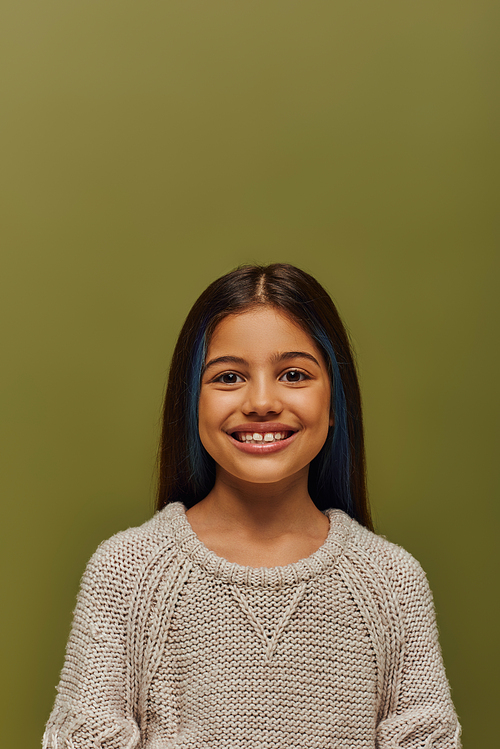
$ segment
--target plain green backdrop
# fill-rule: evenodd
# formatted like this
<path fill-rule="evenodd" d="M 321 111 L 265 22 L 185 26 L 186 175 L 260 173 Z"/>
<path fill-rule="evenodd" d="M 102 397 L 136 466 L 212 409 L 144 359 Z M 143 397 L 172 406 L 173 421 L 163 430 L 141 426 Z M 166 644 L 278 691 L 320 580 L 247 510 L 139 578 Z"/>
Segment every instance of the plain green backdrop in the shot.
<path fill-rule="evenodd" d="M 445 663 L 464 734 L 464 747 L 494 746 L 498 700 L 498 380 L 498 262 L 499 4 L 490 0 L 351 1 L 302 0 L 24 1 L 7 0 L 0 9 L 2 410 L 2 691 L 2 745 L 22 749 L 38 746 L 54 698 L 80 577 L 90 555 L 105 537 L 151 516 L 159 416 L 169 359 L 180 325 L 196 297 L 211 280 L 243 262 L 289 261 L 316 275 L 333 296 L 351 332 L 358 357 L 366 420 L 369 485 L 377 531 L 407 548 L 423 565 L 433 589 Z"/>

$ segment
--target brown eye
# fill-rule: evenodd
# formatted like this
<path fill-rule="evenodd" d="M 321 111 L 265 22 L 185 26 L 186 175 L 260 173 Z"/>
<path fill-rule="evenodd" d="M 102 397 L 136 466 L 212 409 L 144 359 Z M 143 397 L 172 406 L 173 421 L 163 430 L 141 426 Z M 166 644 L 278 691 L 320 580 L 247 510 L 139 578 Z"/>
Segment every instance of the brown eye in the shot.
<path fill-rule="evenodd" d="M 309 379 L 307 375 L 303 372 L 298 370 L 288 370 L 282 377 L 283 380 L 291 383 L 300 382 L 306 379 Z"/>
<path fill-rule="evenodd" d="M 242 381 L 241 377 L 235 373 L 231 372 L 227 372 L 220 375 L 215 379 L 215 382 L 219 382 L 223 384 L 227 384 L 229 385 L 236 384 L 240 381 Z"/>

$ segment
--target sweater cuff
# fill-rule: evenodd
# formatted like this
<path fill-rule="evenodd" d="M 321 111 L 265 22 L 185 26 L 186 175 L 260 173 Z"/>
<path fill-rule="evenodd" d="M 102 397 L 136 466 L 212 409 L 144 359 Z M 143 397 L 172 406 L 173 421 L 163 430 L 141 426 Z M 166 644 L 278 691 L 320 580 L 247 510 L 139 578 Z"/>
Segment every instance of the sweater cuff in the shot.
<path fill-rule="evenodd" d="M 140 742 L 140 733 L 136 722 L 131 718 L 108 715 L 97 716 L 84 714 L 69 703 L 59 701 L 53 711 L 47 724 L 43 739 L 42 749 L 60 749 L 69 746 L 75 749 L 86 749 L 91 746 L 106 746 L 106 749 L 136 749 Z"/>
<path fill-rule="evenodd" d="M 423 747 L 427 749 L 462 749 L 460 737 L 462 731 L 455 714 L 448 714 L 441 710 L 436 710 L 424 707 L 407 710 L 399 715 L 391 715 L 377 726 L 377 749 L 419 749 Z"/>

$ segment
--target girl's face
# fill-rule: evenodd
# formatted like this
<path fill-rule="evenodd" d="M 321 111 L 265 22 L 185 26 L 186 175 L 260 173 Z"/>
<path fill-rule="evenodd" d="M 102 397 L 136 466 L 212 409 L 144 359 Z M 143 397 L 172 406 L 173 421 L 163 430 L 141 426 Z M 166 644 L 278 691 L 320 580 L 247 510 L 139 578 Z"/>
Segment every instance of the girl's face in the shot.
<path fill-rule="evenodd" d="M 308 473 L 308 466 L 324 444 L 333 419 L 330 409 L 330 385 L 328 373 L 321 352 L 310 336 L 287 315 L 272 307 L 256 307 L 242 313 L 230 315 L 222 320 L 214 331 L 209 347 L 201 387 L 199 406 L 199 431 L 202 444 L 217 464 L 217 477 L 221 478 L 221 472 L 243 481 L 254 483 L 271 483 Z"/>

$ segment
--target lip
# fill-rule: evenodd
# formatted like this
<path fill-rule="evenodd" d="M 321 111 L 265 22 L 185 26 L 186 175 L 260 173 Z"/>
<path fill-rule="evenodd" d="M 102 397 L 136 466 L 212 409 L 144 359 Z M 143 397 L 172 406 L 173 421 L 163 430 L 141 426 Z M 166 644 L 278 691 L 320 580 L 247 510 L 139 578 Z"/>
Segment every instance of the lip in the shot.
<path fill-rule="evenodd" d="M 232 433 L 226 432 L 229 439 L 234 446 L 241 451 L 248 454 L 259 455 L 266 455 L 278 452 L 287 448 L 297 437 L 298 431 L 293 429 L 288 425 L 276 422 L 266 422 L 262 423 L 248 423 L 231 428 L 231 432 L 264 433 L 283 431 L 294 431 L 290 437 L 271 443 L 251 444 L 247 442 L 241 442 L 232 437 Z"/>
<path fill-rule="evenodd" d="M 264 433 L 286 431 L 291 431 L 296 432 L 297 430 L 289 425 L 279 422 L 246 422 L 246 423 L 232 427 L 228 430 L 224 430 L 229 434 L 236 432 L 241 432 Z"/>

